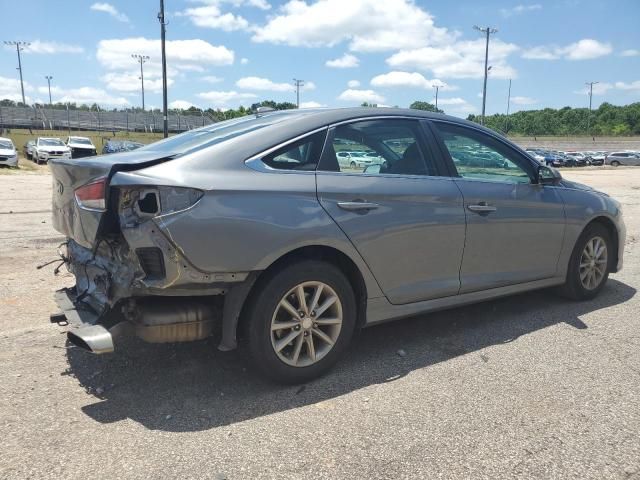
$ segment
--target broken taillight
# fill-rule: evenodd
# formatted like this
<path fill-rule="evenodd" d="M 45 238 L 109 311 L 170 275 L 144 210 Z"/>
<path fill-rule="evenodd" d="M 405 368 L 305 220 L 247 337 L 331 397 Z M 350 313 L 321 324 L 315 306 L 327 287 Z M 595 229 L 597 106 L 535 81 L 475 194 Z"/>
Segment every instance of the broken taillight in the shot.
<path fill-rule="evenodd" d="M 77 204 L 84 209 L 100 211 L 104 211 L 106 208 L 106 201 L 105 197 L 106 191 L 107 177 L 104 177 L 75 189 L 75 196 Z"/>

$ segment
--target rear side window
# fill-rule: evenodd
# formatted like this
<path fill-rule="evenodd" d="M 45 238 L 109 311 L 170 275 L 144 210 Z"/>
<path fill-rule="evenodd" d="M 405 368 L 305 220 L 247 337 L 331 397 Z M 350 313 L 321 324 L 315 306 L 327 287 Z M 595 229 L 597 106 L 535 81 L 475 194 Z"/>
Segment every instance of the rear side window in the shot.
<path fill-rule="evenodd" d="M 299 170 L 312 171 L 316 169 L 320 156 L 326 135 L 326 130 L 305 137 L 297 141 L 278 149 L 262 158 L 262 162 L 271 168 L 283 170 Z"/>

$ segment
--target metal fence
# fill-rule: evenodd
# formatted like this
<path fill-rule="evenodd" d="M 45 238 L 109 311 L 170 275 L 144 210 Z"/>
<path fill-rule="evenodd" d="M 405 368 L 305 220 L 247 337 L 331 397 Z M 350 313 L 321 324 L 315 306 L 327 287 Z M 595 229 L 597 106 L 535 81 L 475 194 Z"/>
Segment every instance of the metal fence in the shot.
<path fill-rule="evenodd" d="M 55 109 L 44 107 L 0 107 L 0 128 L 19 128 L 51 130 L 77 130 L 162 132 L 163 128 L 163 118 L 161 112 L 143 112 L 80 110 Z M 205 114 L 188 114 L 168 113 L 168 128 L 170 132 L 180 132 L 214 123 L 213 119 Z"/>

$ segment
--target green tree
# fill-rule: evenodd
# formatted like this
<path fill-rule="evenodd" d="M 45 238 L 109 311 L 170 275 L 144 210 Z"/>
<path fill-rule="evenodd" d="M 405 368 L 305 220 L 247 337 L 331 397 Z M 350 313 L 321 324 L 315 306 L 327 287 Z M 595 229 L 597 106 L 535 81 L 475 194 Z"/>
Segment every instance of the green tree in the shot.
<path fill-rule="evenodd" d="M 444 111 L 440 109 L 435 107 L 435 105 L 428 102 L 420 101 L 414 101 L 410 106 L 409 108 L 412 109 L 422 110 L 431 112 L 440 113 L 444 113 Z"/>

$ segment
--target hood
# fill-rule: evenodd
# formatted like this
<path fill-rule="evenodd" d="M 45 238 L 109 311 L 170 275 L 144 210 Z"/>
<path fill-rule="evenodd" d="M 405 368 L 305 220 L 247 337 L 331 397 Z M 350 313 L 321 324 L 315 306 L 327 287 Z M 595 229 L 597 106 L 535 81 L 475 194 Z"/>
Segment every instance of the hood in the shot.
<path fill-rule="evenodd" d="M 37 147 L 38 150 L 46 152 L 59 151 L 70 151 L 69 147 L 68 147 L 64 145 L 60 146 L 41 146 Z"/>
<path fill-rule="evenodd" d="M 567 188 L 578 190 L 587 191 L 600 194 L 606 196 L 610 196 L 605 193 L 595 189 L 587 185 L 581 183 L 570 181 L 562 178 L 561 185 Z"/>
<path fill-rule="evenodd" d="M 0 148 L 0 155 L 5 156 L 13 156 L 17 153 L 15 149 L 8 149 Z"/>
<path fill-rule="evenodd" d="M 67 144 L 67 147 L 79 149 L 88 149 L 95 150 L 96 148 L 93 144 L 89 145 L 85 144 L 71 142 Z"/>

